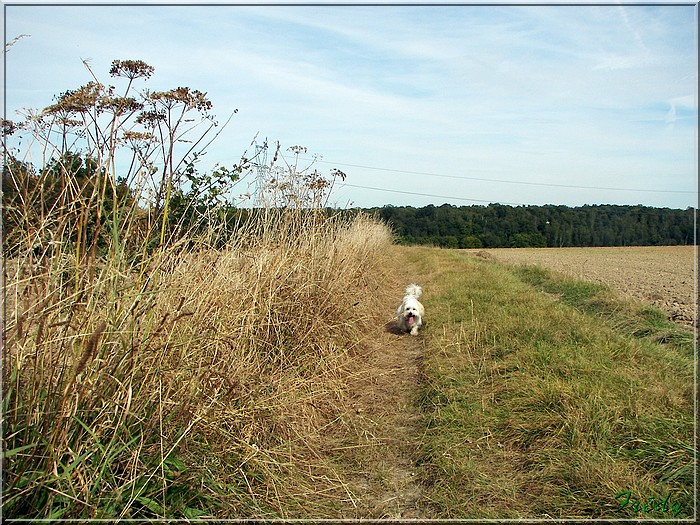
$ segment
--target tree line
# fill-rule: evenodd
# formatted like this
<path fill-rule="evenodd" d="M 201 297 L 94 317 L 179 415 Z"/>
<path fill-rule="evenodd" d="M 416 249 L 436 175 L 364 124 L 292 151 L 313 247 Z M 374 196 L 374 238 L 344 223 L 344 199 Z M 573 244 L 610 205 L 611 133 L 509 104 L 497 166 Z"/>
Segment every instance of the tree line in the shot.
<path fill-rule="evenodd" d="M 585 205 L 581 207 L 571 207 L 560 205 L 530 206 L 512 206 L 499 204 L 464 206 L 443 205 L 439 206 L 430 205 L 420 208 L 409 206 L 387 206 L 363 210 L 379 216 L 391 225 L 402 244 L 423 244 L 451 248 L 545 247 L 692 245 L 696 242 L 695 233 L 696 210 L 690 207 L 684 210 L 643 206 L 603 205 Z"/>

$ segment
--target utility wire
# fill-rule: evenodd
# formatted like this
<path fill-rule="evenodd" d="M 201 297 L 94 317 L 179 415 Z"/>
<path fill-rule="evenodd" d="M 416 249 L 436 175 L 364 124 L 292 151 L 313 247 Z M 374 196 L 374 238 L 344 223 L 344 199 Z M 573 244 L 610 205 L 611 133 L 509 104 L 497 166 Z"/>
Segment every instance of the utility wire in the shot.
<path fill-rule="evenodd" d="M 696 194 L 696 191 L 672 190 L 628 188 L 603 187 L 591 186 L 569 185 L 564 184 L 531 182 L 495 179 L 464 176 L 459 176 L 425 172 L 420 172 L 369 166 L 344 163 L 332 162 L 319 159 L 303 159 L 338 166 L 342 166 L 381 171 L 407 174 L 440 177 L 445 178 L 464 180 L 471 180 L 500 183 L 536 186 L 599 190 L 612 191 L 642 192 L 661 193 Z"/>
<path fill-rule="evenodd" d="M 339 184 L 339 188 L 347 187 L 393 193 L 425 197 L 430 197 L 450 200 L 471 202 L 486 203 L 493 203 L 494 201 L 448 196 L 429 194 L 382 188 L 363 186 L 346 183 Z M 517 206 L 526 206 L 526 204 L 521 203 L 505 202 L 499 201 L 499 204 L 503 204 Z"/>

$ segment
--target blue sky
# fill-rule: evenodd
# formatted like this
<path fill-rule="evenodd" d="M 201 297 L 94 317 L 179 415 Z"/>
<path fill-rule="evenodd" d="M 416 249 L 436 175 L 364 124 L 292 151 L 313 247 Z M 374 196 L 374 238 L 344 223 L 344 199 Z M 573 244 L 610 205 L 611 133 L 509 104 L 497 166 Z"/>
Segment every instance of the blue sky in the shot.
<path fill-rule="evenodd" d="M 185 85 L 207 93 L 220 120 L 239 110 L 206 155 L 209 163 L 235 164 L 256 134 L 286 146 L 303 145 L 322 158 L 316 165 L 324 174 L 337 167 L 348 175 L 345 186 L 337 185 L 331 200 L 339 206 L 482 204 L 493 202 L 534 205 L 633 204 L 679 208 L 697 205 L 697 8 L 693 6 L 529 6 L 525 5 L 455 6 L 192 6 L 20 5 L 5 5 L 6 42 L 24 33 L 5 56 L 6 116 L 13 120 L 19 108 L 42 108 L 50 104 L 54 95 L 92 80 L 81 61 L 88 58 L 94 71 L 109 83 L 108 70 L 113 59 L 140 59 L 155 67 L 155 74 L 143 87 L 163 90 Z"/>

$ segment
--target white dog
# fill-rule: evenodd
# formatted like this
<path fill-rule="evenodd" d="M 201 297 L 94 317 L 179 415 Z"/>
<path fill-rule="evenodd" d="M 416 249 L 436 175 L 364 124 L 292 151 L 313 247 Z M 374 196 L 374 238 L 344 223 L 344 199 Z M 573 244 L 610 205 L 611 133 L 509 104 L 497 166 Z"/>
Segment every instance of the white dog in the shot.
<path fill-rule="evenodd" d="M 412 284 L 406 288 L 406 294 L 403 299 L 402 304 L 398 307 L 397 312 L 399 327 L 404 331 L 408 332 L 412 335 L 417 335 L 419 328 L 423 325 L 424 307 L 418 300 L 422 293 L 422 287 Z"/>

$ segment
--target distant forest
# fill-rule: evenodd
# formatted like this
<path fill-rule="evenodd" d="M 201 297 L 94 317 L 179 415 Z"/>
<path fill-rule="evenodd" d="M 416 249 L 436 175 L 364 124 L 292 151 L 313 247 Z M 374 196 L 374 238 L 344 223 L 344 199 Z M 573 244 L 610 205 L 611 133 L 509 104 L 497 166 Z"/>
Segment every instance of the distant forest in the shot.
<path fill-rule="evenodd" d="M 438 207 L 431 205 L 422 208 L 388 206 L 363 210 L 369 213 L 378 215 L 392 226 L 400 242 L 406 244 L 424 244 L 450 248 L 543 247 L 625 246 L 692 245 L 695 241 L 695 208 L 685 210 L 639 206 L 597 205 L 574 207 L 549 205 L 543 206 L 512 206 L 497 204 L 458 207 L 445 204 Z"/>

